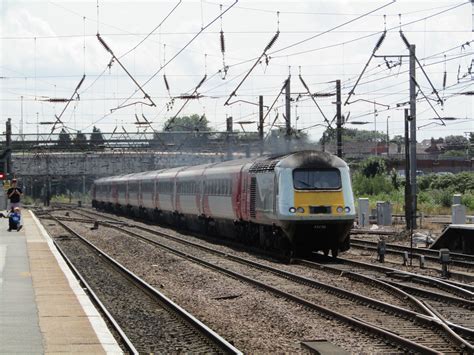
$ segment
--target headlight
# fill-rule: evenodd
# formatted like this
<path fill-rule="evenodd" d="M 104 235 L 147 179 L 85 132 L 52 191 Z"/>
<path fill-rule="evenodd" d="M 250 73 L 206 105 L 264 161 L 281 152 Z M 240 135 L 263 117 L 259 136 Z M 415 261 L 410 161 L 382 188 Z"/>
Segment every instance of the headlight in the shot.
<path fill-rule="evenodd" d="M 299 213 L 304 213 L 305 211 L 303 207 L 298 207 L 296 211 Z"/>
<path fill-rule="evenodd" d="M 338 214 L 339 213 L 342 213 L 343 211 L 344 210 L 342 206 L 338 206 L 336 210 Z"/>
<path fill-rule="evenodd" d="M 290 213 L 295 213 L 296 212 L 296 208 L 294 207 L 290 207 L 289 210 Z"/>
<path fill-rule="evenodd" d="M 350 213 L 351 209 L 351 208 L 347 206 L 346 205 L 345 210 L 346 213 Z"/>

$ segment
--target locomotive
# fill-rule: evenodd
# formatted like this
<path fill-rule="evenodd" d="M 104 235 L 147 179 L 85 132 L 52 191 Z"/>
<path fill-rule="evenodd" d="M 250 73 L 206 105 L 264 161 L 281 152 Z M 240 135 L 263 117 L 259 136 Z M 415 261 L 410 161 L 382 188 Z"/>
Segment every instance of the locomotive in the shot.
<path fill-rule="evenodd" d="M 331 252 L 333 256 L 350 248 L 349 233 L 355 218 L 355 209 L 348 165 L 343 160 L 329 153 L 314 151 L 300 151 L 281 155 L 270 155 L 195 166 L 188 166 L 102 178 L 94 181 L 92 192 L 92 203 L 95 208 L 147 219 L 210 235 L 232 239 L 246 245 L 251 245 L 290 257 L 320 251 L 327 255 Z"/>

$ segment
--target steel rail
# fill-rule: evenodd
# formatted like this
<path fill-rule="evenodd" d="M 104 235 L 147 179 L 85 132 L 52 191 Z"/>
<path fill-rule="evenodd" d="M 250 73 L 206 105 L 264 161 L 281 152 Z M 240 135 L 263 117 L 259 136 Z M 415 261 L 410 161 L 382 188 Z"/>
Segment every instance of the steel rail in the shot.
<path fill-rule="evenodd" d="M 465 290 L 474 294 L 474 286 L 459 283 L 449 280 L 439 280 L 440 282 L 439 286 L 441 286 L 440 288 L 453 292 L 453 290 L 460 290 L 465 289 Z M 118 224 L 127 224 L 127 222 L 111 216 L 105 216 L 102 214 L 97 212 L 86 210 L 88 211 L 81 210 L 81 212 L 75 211 L 73 212 L 83 216 L 90 217 L 86 214 L 92 214 L 100 217 L 109 219 L 113 221 Z M 418 275 L 402 271 L 381 266 L 377 266 L 372 264 L 361 263 L 373 268 L 379 268 L 379 272 L 391 272 L 404 273 L 410 275 L 420 276 L 420 280 L 422 275 Z M 463 297 L 471 297 L 470 293 L 466 294 L 462 294 Z M 351 262 L 351 260 L 345 259 L 338 259 L 341 260 L 346 260 L 347 262 Z M 136 226 L 138 228 L 145 228 L 144 231 L 148 230 L 144 227 Z M 234 246 L 234 243 L 229 243 Z M 261 252 L 260 249 L 256 251 Z M 352 262 L 357 263 L 356 260 Z M 107 223 L 113 223 L 112 221 Z M 332 262 L 335 259 L 331 259 Z M 436 278 L 432 280 L 437 280 Z"/>
<path fill-rule="evenodd" d="M 218 347 L 226 353 L 242 355 L 242 352 L 236 348 L 226 340 L 177 304 L 160 292 L 151 286 L 142 279 L 126 268 L 99 248 L 68 226 L 62 222 L 57 218 L 53 218 L 56 222 L 66 230 L 103 257 L 115 268 L 121 272 L 136 284 L 143 290 L 156 299 L 163 305 L 174 313 L 179 317 L 184 320 L 192 327 L 198 331 L 217 347 Z"/>
<path fill-rule="evenodd" d="M 462 335 L 463 336 L 468 338 L 469 339 L 474 339 L 474 330 L 472 329 L 457 325 L 455 325 L 450 322 L 431 306 L 425 302 L 422 301 L 425 305 L 432 313 L 432 314 L 447 326 L 451 328 L 457 333 L 457 334 L 461 333 Z M 474 349 L 471 345 L 470 351 L 474 350 Z M 453 325 L 454 325 L 454 329 L 453 329 Z"/>
<path fill-rule="evenodd" d="M 459 266 L 468 267 L 472 267 L 474 270 L 474 256 L 468 254 L 456 253 L 450 252 L 450 264 Z M 435 261 L 439 261 L 439 251 L 430 249 L 420 248 L 413 248 L 413 250 L 416 254 L 413 255 L 423 255 L 426 259 Z M 377 242 L 351 238 L 351 246 L 366 247 L 372 250 L 377 248 Z M 404 251 L 410 252 L 410 247 L 387 243 L 386 246 L 386 250 L 393 253 L 406 252 Z"/>
<path fill-rule="evenodd" d="M 457 304 L 461 307 L 468 309 L 474 310 L 474 301 L 463 298 L 432 292 L 431 291 L 403 284 L 399 282 L 391 281 L 386 282 L 400 289 L 404 289 L 413 294 L 419 295 L 423 297 L 447 303 Z"/>
<path fill-rule="evenodd" d="M 128 337 L 114 318 L 110 313 L 105 306 L 80 273 L 67 256 L 66 254 L 55 240 L 52 240 L 55 246 L 75 276 L 80 282 L 83 287 L 86 291 L 92 298 L 93 303 L 97 305 L 105 316 L 114 329 L 120 336 L 129 353 L 138 355 L 139 353 Z"/>
<path fill-rule="evenodd" d="M 110 224 L 109 227 L 114 228 L 126 233 L 131 234 L 143 240 L 145 240 L 174 254 L 193 261 L 201 265 L 254 285 L 262 289 L 295 302 L 311 309 L 317 311 L 368 331 L 385 339 L 388 338 L 393 342 L 402 346 L 409 350 L 425 353 L 438 353 L 437 351 L 420 344 L 416 343 L 369 323 L 358 320 L 353 317 L 346 316 L 342 314 L 311 302 L 292 294 L 286 292 L 274 287 L 241 274 L 227 269 L 212 263 L 206 261 L 184 252 L 179 251 L 153 240 L 136 233 L 118 228 Z M 392 307 L 401 312 L 410 312 L 394 306 Z M 153 234 L 160 234 L 161 236 L 168 237 L 165 233 L 156 232 Z M 341 293 L 348 293 L 352 298 L 353 294 L 343 289 Z M 430 320 L 429 318 L 422 315 L 417 315 L 422 319 Z M 311 284 L 314 280 L 307 279 L 307 285 Z M 168 236 L 175 241 L 179 241 L 174 236 Z M 231 257 L 227 253 L 221 253 L 226 257 Z M 190 242 L 190 245 L 195 244 Z M 276 269 L 277 272 L 282 272 Z M 143 227 L 139 227 L 141 230 Z"/>
<path fill-rule="evenodd" d="M 230 255 L 202 245 L 149 228 L 137 225 L 127 225 L 125 224 L 121 227 L 130 227 L 142 230 L 149 233 L 162 236 L 175 241 L 196 247 L 232 260 L 248 265 L 249 263 L 258 268 L 267 270 L 273 273 L 294 281 L 314 287 L 329 289 L 333 292 L 337 292 L 343 297 L 350 297 L 354 298 L 354 294 L 339 288 L 319 283 L 316 281 L 269 267 L 265 265 L 235 256 Z M 409 299 L 411 303 L 420 309 L 430 318 L 438 319 L 437 315 L 432 312 L 430 308 L 426 307 L 424 303 L 389 283 L 374 279 L 364 275 L 352 273 L 345 271 L 344 272 L 352 277 L 360 280 L 369 281 L 377 284 L 391 293 L 402 299 Z M 376 308 L 380 310 L 380 307 L 387 309 L 390 312 L 400 314 L 405 317 L 422 317 L 422 315 L 415 312 L 403 309 L 383 303 L 357 294 L 358 302 L 367 302 Z M 474 350 L 471 344 L 457 334 L 461 327 L 454 324 L 438 321 L 437 324 L 443 331 L 463 348 Z M 156 241 L 131 231 L 125 230 L 113 225 L 109 225 L 106 221 L 99 224 L 120 230 L 143 240 L 163 247 L 172 252 L 176 251 Z M 85 212 L 97 215 L 104 217 L 103 215 L 89 211 Z M 119 219 L 111 217 L 106 217 L 116 221 Z M 302 264 L 306 261 L 300 261 Z M 340 272 L 340 269 L 334 269 Z M 188 258 L 190 256 L 182 256 Z"/>
<path fill-rule="evenodd" d="M 459 286 L 451 284 L 443 280 L 429 276 L 421 275 L 409 272 L 377 265 L 367 263 L 348 259 L 339 257 L 336 259 L 332 258 L 332 262 L 336 262 L 340 265 L 349 265 L 364 268 L 369 270 L 373 270 L 384 273 L 388 275 L 397 275 L 401 277 L 408 278 L 424 284 L 429 284 L 440 289 L 450 292 L 467 299 L 474 300 L 474 292 L 472 292 Z"/>
<path fill-rule="evenodd" d="M 424 302 L 418 299 L 410 294 L 403 291 L 405 289 L 416 294 L 420 294 L 431 299 L 439 299 L 446 302 L 457 303 L 469 310 L 474 309 L 474 302 L 461 298 L 439 294 L 390 281 L 382 281 L 369 276 L 355 273 L 355 272 L 342 270 L 342 273 L 354 279 L 359 279 L 374 283 L 385 289 L 392 290 L 392 292 L 404 298 L 421 309 L 426 314 L 431 317 L 440 319 L 441 323 L 444 323 L 443 328 L 460 342 L 465 344 L 465 346 L 473 351 L 472 344 L 469 343 L 464 337 L 471 339 L 474 338 L 474 330 L 459 325 L 446 320 L 437 312 L 431 307 Z M 341 274 L 341 269 L 334 267 L 302 259 L 295 259 L 294 262 L 303 265 L 317 269 L 326 269 L 338 274 Z M 450 333 L 453 331 L 456 335 Z"/>
<path fill-rule="evenodd" d="M 136 228 L 178 242 L 193 246 L 221 256 L 247 265 L 251 265 L 268 271 L 286 278 L 308 286 L 326 289 L 339 294 L 346 298 L 356 299 L 359 303 L 368 304 L 377 309 L 390 313 L 396 313 L 401 317 L 414 319 L 429 327 L 437 327 L 456 342 L 462 349 L 471 344 L 464 344 L 462 339 L 457 338 L 450 330 L 445 328 L 441 323 L 432 317 L 421 314 L 388 304 L 332 286 L 320 283 L 314 280 L 270 267 L 257 262 L 252 261 L 215 250 L 193 242 L 145 227 L 134 225 L 130 225 L 126 227 Z M 240 274 L 208 262 L 184 252 L 176 250 L 155 240 L 134 232 L 106 223 L 102 225 L 115 229 L 146 241 L 182 257 L 193 261 L 207 267 L 250 283 L 276 294 L 282 296 L 306 306 L 312 309 L 321 311 L 342 320 L 352 322 L 356 321 L 359 326 L 363 325 L 363 328 L 370 326 L 377 328 L 376 334 L 383 331 L 384 336 L 390 335 L 395 337 L 394 342 L 407 347 L 408 351 L 412 345 L 414 351 L 417 346 L 424 347 L 423 351 L 436 351 L 397 335 L 391 332 L 378 327 L 364 321 L 357 320 L 321 306 L 314 304 L 297 296 L 285 292 L 274 287 Z"/>

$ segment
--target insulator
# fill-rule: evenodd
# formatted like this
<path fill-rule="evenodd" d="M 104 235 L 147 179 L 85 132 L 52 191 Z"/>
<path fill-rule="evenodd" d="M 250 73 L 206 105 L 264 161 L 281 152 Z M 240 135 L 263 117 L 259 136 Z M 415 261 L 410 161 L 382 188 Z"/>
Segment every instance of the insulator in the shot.
<path fill-rule="evenodd" d="M 377 51 L 383 42 L 386 36 L 386 32 L 385 30 L 379 39 L 375 47 L 373 52 Z"/>
<path fill-rule="evenodd" d="M 265 48 L 264 52 L 268 51 L 275 43 L 277 40 L 279 36 L 280 32 L 278 31 L 277 31 L 273 38 L 270 41 Z"/>
<path fill-rule="evenodd" d="M 444 73 L 443 82 L 443 90 L 446 88 L 447 74 L 446 70 Z"/>
<path fill-rule="evenodd" d="M 76 91 L 79 90 L 79 89 L 83 83 L 86 77 L 86 76 L 84 73 L 83 76 L 80 81 L 76 88 Z"/>
<path fill-rule="evenodd" d="M 109 53 L 113 55 L 112 51 L 111 50 L 105 42 L 98 33 L 97 35 L 96 35 L 99 41 L 102 45 Z"/>
<path fill-rule="evenodd" d="M 207 75 L 206 74 L 200 82 L 195 89 L 196 90 L 198 90 L 205 81 L 207 79 Z"/>
<path fill-rule="evenodd" d="M 168 92 L 170 91 L 170 87 L 166 77 L 166 75 L 163 75 L 164 82 L 167 90 Z"/>
<path fill-rule="evenodd" d="M 220 38 L 221 52 L 224 53 L 225 53 L 225 46 L 224 33 L 221 29 L 220 34 Z"/>
<path fill-rule="evenodd" d="M 410 44 L 408 40 L 405 36 L 401 30 L 399 32 L 401 37 L 403 41 L 407 47 L 408 48 L 410 48 Z"/>

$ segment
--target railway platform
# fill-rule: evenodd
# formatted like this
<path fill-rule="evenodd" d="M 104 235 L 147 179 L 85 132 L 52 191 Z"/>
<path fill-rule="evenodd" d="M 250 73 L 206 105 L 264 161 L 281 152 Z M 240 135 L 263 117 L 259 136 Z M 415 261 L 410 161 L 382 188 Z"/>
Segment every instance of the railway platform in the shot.
<path fill-rule="evenodd" d="M 0 354 L 23 353 L 27 354 L 70 353 L 105 354 L 122 352 L 103 320 L 73 275 L 55 247 L 50 238 L 35 216 L 25 209 L 22 214 L 23 222 L 23 230 L 7 232 L 8 219 L 0 219 Z"/>

